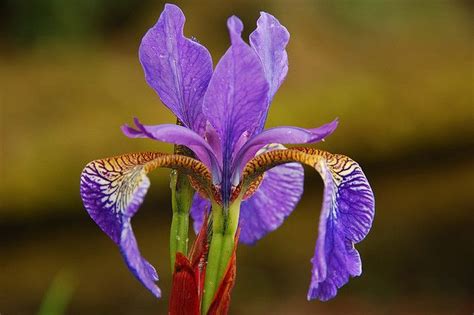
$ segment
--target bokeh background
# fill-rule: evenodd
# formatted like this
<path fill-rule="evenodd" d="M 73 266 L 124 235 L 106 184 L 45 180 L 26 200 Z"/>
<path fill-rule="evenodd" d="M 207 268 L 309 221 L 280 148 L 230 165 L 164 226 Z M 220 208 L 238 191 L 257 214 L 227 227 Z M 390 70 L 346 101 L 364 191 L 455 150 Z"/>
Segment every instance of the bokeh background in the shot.
<path fill-rule="evenodd" d="M 320 148 L 349 155 L 362 164 L 376 195 L 376 216 L 372 231 L 358 247 L 363 259 L 364 274 L 341 289 L 337 298 L 327 303 L 305 301 L 310 272 L 310 262 L 317 233 L 322 184 L 316 172 L 307 172 L 304 198 L 292 216 L 277 230 L 252 247 L 238 247 L 238 276 L 230 314 L 471 314 L 474 309 L 474 218 L 472 196 L 474 187 L 473 8 L 471 1 L 277 1 L 185 1 L 178 3 L 187 15 L 186 33 L 209 47 L 215 64 L 228 46 L 226 18 L 234 13 L 243 19 L 248 36 L 261 10 L 274 13 L 289 30 L 292 37 L 288 48 L 290 64 L 289 76 L 274 100 L 267 125 L 297 125 L 311 128 L 340 117 L 340 128 Z M 79 197 L 79 174 L 89 160 L 127 152 L 146 150 L 172 151 L 172 146 L 145 140 L 131 140 L 122 135 L 118 127 L 136 116 L 151 124 L 175 122 L 145 80 L 136 54 L 142 36 L 158 17 L 163 7 L 162 1 L 104 0 L 66 1 L 56 0 L 0 1 L 0 137 L 0 314 L 47 314 L 64 307 L 64 314 L 165 314 L 170 286 L 168 247 L 170 212 L 169 171 L 160 170 L 152 174 L 152 186 L 141 210 L 133 222 L 143 254 L 158 268 L 165 299 L 158 301 L 139 284 L 127 270 L 116 247 L 86 215 Z"/>

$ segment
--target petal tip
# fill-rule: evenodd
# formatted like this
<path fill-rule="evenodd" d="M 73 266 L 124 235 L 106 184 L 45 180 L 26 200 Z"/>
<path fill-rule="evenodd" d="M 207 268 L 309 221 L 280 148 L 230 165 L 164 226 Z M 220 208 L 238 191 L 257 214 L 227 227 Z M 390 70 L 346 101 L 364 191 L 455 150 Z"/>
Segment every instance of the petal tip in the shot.
<path fill-rule="evenodd" d="M 144 134 L 151 138 L 153 138 L 153 136 L 145 127 L 140 121 L 137 117 L 133 117 L 135 118 L 133 120 L 135 125 L 138 129 L 140 131 Z"/>
<path fill-rule="evenodd" d="M 131 228 L 130 222 L 126 222 L 122 228 L 121 237 L 119 247 L 126 264 L 132 273 L 142 284 L 146 288 L 157 298 L 161 298 L 161 291 L 155 282 L 158 281 L 158 275 L 155 268 L 146 260 L 141 256 L 136 239 Z"/>
<path fill-rule="evenodd" d="M 243 30 L 243 25 L 242 21 L 236 16 L 234 15 L 230 17 L 229 17 L 227 21 L 227 26 L 231 35 L 231 39 L 233 42 L 234 38 L 233 34 L 240 36 Z"/>
<path fill-rule="evenodd" d="M 154 296 L 159 299 L 160 299 L 162 295 L 161 296 L 161 291 L 158 286 L 155 285 L 153 290 L 151 291 Z"/>
<path fill-rule="evenodd" d="M 322 302 L 325 302 L 334 298 L 337 294 L 337 288 L 333 286 L 329 286 L 323 282 L 319 282 L 314 285 L 311 285 L 307 295 L 307 300 L 309 301 L 318 300 Z"/>
<path fill-rule="evenodd" d="M 261 23 L 268 23 L 269 28 L 277 28 L 281 35 L 283 35 L 285 39 L 285 41 L 288 41 L 290 36 L 289 32 L 285 26 L 281 24 L 279 20 L 276 17 L 269 13 L 264 11 L 260 11 L 260 17 L 257 22 L 257 26 Z"/>
<path fill-rule="evenodd" d="M 178 15 L 178 18 L 183 17 L 184 17 L 184 13 L 183 12 L 177 5 L 170 3 L 166 3 L 164 6 L 164 11 L 163 9 L 162 15 L 168 15 L 166 14 L 174 15 Z"/>
<path fill-rule="evenodd" d="M 181 11 L 179 7 L 177 5 L 170 3 L 165 3 L 164 8 L 164 10 L 171 9 L 177 9 Z"/>
<path fill-rule="evenodd" d="M 126 136 L 131 138 L 135 138 L 142 137 L 144 134 L 149 136 L 149 135 L 143 125 L 136 116 L 133 120 L 137 129 L 134 128 L 127 124 L 122 125 L 120 128 L 122 132 Z"/>
<path fill-rule="evenodd" d="M 120 126 L 120 129 L 124 135 L 130 138 L 134 138 L 137 137 L 138 133 L 139 132 L 127 124 L 123 124 L 125 125 Z"/>

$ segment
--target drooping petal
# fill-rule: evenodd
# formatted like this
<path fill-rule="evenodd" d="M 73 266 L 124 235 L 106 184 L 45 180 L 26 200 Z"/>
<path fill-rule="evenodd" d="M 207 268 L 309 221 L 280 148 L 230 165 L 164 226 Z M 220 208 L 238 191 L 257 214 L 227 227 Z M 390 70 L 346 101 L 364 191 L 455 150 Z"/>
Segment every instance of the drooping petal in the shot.
<path fill-rule="evenodd" d="M 304 179 L 304 171 L 302 166 L 298 163 L 288 163 L 271 169 L 265 173 L 262 181 L 256 192 L 246 200 L 242 201 L 240 216 L 240 229 L 241 227 L 240 242 L 247 244 L 253 244 L 270 232 L 276 230 L 291 213 L 298 203 L 303 193 Z M 267 146 L 256 154 L 264 153 L 276 149 L 286 149 L 281 145 L 276 144 Z"/>
<path fill-rule="evenodd" d="M 232 182 L 235 184 L 240 181 L 240 175 L 243 168 L 248 161 L 255 156 L 256 152 L 266 145 L 271 143 L 294 144 L 299 144 L 314 143 L 322 140 L 333 132 L 337 127 L 338 121 L 337 119 L 318 128 L 308 129 L 290 126 L 286 127 L 277 127 L 266 130 L 250 139 L 241 149 L 238 154 L 233 166 L 233 178 Z"/>
<path fill-rule="evenodd" d="M 197 42 L 187 38 L 183 34 L 185 19 L 183 12 L 176 6 L 171 4 L 167 4 L 158 21 L 145 35 L 140 46 L 139 55 L 148 84 L 155 90 L 164 104 L 189 128 L 202 135 L 205 127 L 205 119 L 202 112 L 202 100 L 212 74 L 212 61 L 208 50 Z"/>
<path fill-rule="evenodd" d="M 81 175 L 80 191 L 84 206 L 91 217 L 99 226 L 119 247 L 128 267 L 138 280 L 158 298 L 161 294 L 155 283 L 158 279 L 155 269 L 141 256 L 131 225 L 131 220 L 141 204 L 149 187 L 150 183 L 146 173 L 157 167 L 167 167 L 176 168 L 185 173 L 195 176 L 198 182 L 210 181 L 210 174 L 206 167 L 197 160 L 183 156 L 171 155 L 151 152 L 143 153 L 128 154 L 120 156 L 98 160 L 89 163 L 84 169 Z"/>
<path fill-rule="evenodd" d="M 308 300 L 317 299 L 324 301 L 332 298 L 337 294 L 337 290 L 349 281 L 350 277 L 359 276 L 362 272 L 362 265 L 360 255 L 353 245 L 364 239 L 371 227 L 374 215 L 374 197 L 372 191 L 364 174 L 357 163 L 344 156 L 336 155 L 332 159 L 320 164 L 324 178 L 325 188 L 322 211 L 320 217 L 319 234 L 312 262 L 313 264 L 311 284 L 308 293 Z"/>
<path fill-rule="evenodd" d="M 131 217 L 123 217 L 121 237 L 119 245 L 120 251 L 129 269 L 142 284 L 158 298 L 162 297 L 160 289 L 156 286 L 155 282 L 159 280 L 159 278 L 155 268 L 146 260 L 141 256 L 136 239 L 133 232 L 131 224 Z"/>
<path fill-rule="evenodd" d="M 257 27 L 255 31 L 250 34 L 250 44 L 257 53 L 263 65 L 267 81 L 269 84 L 269 98 L 266 112 L 268 112 L 268 107 L 276 92 L 286 77 L 288 70 L 288 57 L 285 49 L 289 41 L 290 35 L 286 28 L 273 16 L 265 12 L 261 12 L 260 16 L 257 22 Z M 262 116 L 260 124 L 260 131 L 263 129 L 267 114 Z"/>
<path fill-rule="evenodd" d="M 311 261 L 313 265 L 311 282 L 307 297 L 309 300 L 316 299 L 325 301 L 334 297 L 338 289 L 348 282 L 350 277 L 359 276 L 361 272 L 361 258 L 354 245 L 364 239 L 371 227 L 375 212 L 374 196 L 366 177 L 358 164 L 346 156 L 331 154 L 327 152 L 307 148 L 299 149 L 277 150 L 258 155 L 247 164 L 243 174 L 245 183 L 249 183 L 263 172 L 277 165 L 296 161 L 314 167 L 320 174 L 323 179 L 325 187 L 317 239 L 314 256 Z"/>
<path fill-rule="evenodd" d="M 230 159 L 234 145 L 245 131 L 252 132 L 257 128 L 261 117 L 265 111 L 267 104 L 268 83 L 267 83 L 262 65 L 255 51 L 242 40 L 241 35 L 243 28 L 242 22 L 235 16 L 228 19 L 227 23 L 231 40 L 231 46 L 221 59 L 217 65 L 204 97 L 203 110 L 207 118 L 218 134 L 222 142 L 223 159 L 224 163 Z"/>
<path fill-rule="evenodd" d="M 189 147 L 206 166 L 212 170 L 214 176 L 219 176 L 220 172 L 217 160 L 212 148 L 210 146 L 202 137 L 190 129 L 182 126 L 172 124 L 152 125 L 142 125 L 139 120 L 135 118 L 134 121 L 138 129 L 135 129 L 127 125 L 122 126 L 122 130 L 125 135 L 132 138 L 148 138 L 164 142 L 182 145 Z"/>

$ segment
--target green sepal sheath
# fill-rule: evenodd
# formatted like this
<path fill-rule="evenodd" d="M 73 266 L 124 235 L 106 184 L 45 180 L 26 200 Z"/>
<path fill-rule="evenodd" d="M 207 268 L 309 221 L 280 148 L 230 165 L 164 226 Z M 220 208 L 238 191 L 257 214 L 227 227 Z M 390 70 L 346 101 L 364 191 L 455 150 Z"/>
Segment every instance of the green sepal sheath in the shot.
<path fill-rule="evenodd" d="M 172 196 L 172 220 L 170 234 L 170 249 L 171 271 L 174 272 L 174 268 L 176 255 L 177 252 L 183 253 L 186 257 L 188 249 L 188 245 L 189 213 L 192 202 L 194 191 L 193 187 L 191 185 L 187 176 L 177 170 L 172 170 L 170 178 L 170 185 Z"/>
<path fill-rule="evenodd" d="M 241 200 L 241 195 L 238 199 L 234 200 L 227 211 L 215 202 L 212 202 L 212 239 L 211 239 L 205 278 L 203 299 L 202 304 L 202 314 L 206 314 L 212 302 L 217 289 L 220 282 L 223 277 L 232 254 L 235 242 L 234 241 L 238 226 Z"/>

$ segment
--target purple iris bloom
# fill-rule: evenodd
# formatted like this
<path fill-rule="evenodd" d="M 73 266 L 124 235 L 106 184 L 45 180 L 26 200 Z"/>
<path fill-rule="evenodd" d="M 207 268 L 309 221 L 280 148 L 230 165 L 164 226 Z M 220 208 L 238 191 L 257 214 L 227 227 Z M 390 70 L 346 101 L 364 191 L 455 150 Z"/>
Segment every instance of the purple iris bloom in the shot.
<path fill-rule="evenodd" d="M 193 151 L 195 158 L 157 153 L 140 153 L 93 161 L 86 166 L 81 177 L 81 194 L 86 208 L 92 218 L 118 245 L 130 270 L 155 296 L 160 297 L 160 291 L 155 283 L 158 279 L 156 271 L 140 254 L 130 222 L 143 200 L 149 185 L 146 173 L 156 167 L 168 167 L 180 169 L 193 176 L 197 190 L 191 211 L 195 229 L 199 230 L 212 199 L 226 208 L 243 189 L 248 189 L 240 206 L 240 242 L 252 244 L 281 225 L 299 201 L 303 191 L 303 164 L 313 166 L 321 175 L 325 185 L 324 196 L 314 256 L 311 261 L 313 267 L 308 299 L 328 300 L 336 295 L 337 289 L 347 283 L 349 277 L 361 275 L 361 259 L 354 245 L 364 239 L 370 229 L 374 215 L 374 197 L 367 180 L 357 163 L 346 157 L 312 149 L 286 149 L 283 144 L 306 144 L 321 141 L 337 128 L 337 120 L 313 129 L 285 126 L 263 130 L 271 101 L 287 75 L 288 63 L 286 48 L 290 37 L 286 28 L 272 15 L 262 12 L 247 44 L 241 37 L 243 24 L 235 15 L 227 20 L 231 44 L 214 69 L 208 49 L 183 35 L 185 16 L 176 5 L 167 4 L 158 21 L 145 35 L 140 46 L 139 55 L 147 83 L 154 89 L 162 101 L 177 117 L 182 124 L 146 125 L 135 119 L 135 127 L 123 126 L 122 131 L 131 138 L 147 138 L 188 147 Z"/>

